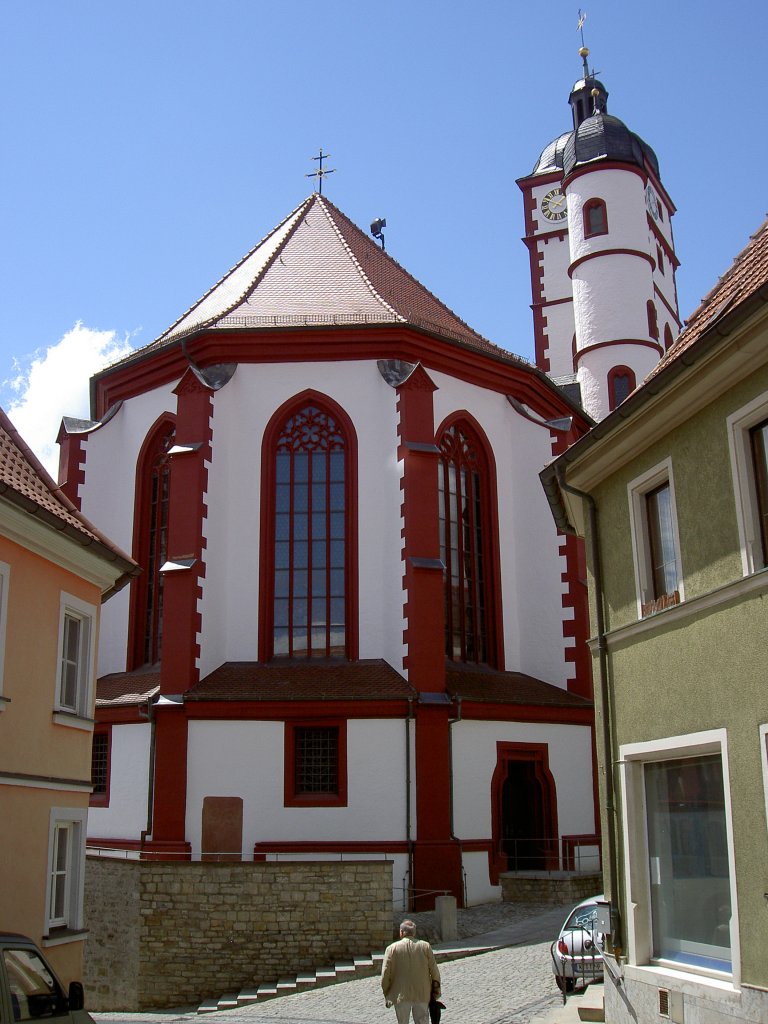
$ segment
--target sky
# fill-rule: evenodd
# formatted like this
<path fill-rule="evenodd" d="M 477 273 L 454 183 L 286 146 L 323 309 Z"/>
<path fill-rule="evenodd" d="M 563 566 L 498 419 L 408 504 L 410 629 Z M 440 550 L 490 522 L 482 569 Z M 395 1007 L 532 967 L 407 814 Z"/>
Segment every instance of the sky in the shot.
<path fill-rule="evenodd" d="M 89 418 L 88 379 L 98 369 L 158 336 L 311 192 L 319 148 L 331 154 L 322 191 L 364 230 L 378 217 L 386 218 L 386 250 L 478 332 L 512 352 L 533 359 L 530 283 L 519 178 L 529 173 L 545 145 L 571 126 L 568 93 L 581 74 L 577 3 L 510 0 L 171 0 L 0 0 L 0 109 L 3 150 L 0 171 L 0 404 L 55 476 L 58 457 L 55 440 L 62 414 Z M 688 316 L 761 224 L 768 209 L 768 133 L 765 128 L 767 7 L 765 0 L 642 0 L 584 0 L 584 36 L 593 68 L 609 91 L 608 109 L 651 145 L 659 158 L 662 181 L 678 210 L 674 220 L 680 313 Z"/>

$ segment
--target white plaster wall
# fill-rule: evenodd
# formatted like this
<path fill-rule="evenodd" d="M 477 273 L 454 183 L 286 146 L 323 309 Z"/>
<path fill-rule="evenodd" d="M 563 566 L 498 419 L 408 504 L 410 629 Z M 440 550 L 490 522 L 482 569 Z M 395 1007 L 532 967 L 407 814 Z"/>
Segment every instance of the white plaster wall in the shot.
<path fill-rule="evenodd" d="M 577 351 L 595 344 L 618 339 L 635 338 L 650 341 L 646 302 L 654 298 L 651 266 L 644 260 L 628 254 L 611 254 L 582 263 L 573 273 L 573 288 Z"/>
<path fill-rule="evenodd" d="M 566 564 L 558 553 L 557 533 L 537 474 L 552 457 L 549 431 L 527 420 L 514 411 L 503 394 L 496 394 L 441 373 L 429 372 L 438 389 L 434 394 L 436 428 L 449 416 L 463 409 L 472 414 L 483 429 L 495 455 L 499 506 L 500 552 L 506 670 L 525 672 L 559 686 L 566 685 L 568 670 L 564 658 L 562 594 L 565 590 L 560 578 Z"/>
<path fill-rule="evenodd" d="M 656 364 L 659 358 L 657 350 L 644 346 L 617 344 L 595 349 L 585 354 L 580 361 L 577 373 L 577 379 L 581 387 L 582 404 L 592 417 L 599 420 L 605 417 L 610 410 L 607 381 L 609 372 L 614 366 L 627 365 L 635 370 L 637 384 L 639 384 Z"/>
<path fill-rule="evenodd" d="M 85 485 L 81 485 L 82 512 L 127 553 L 132 554 L 134 502 L 137 458 L 149 430 L 164 412 L 176 412 L 176 398 L 172 392 L 176 382 L 125 401 L 114 417 L 104 426 L 91 433 L 85 442 Z M 129 589 L 125 588 L 102 607 L 97 675 L 126 670 Z"/>
<path fill-rule="evenodd" d="M 573 301 L 545 307 L 544 312 L 547 322 L 545 329 L 548 342 L 548 348 L 547 353 L 550 361 L 549 376 L 557 377 L 574 373 L 573 360 L 573 338 L 575 330 L 574 312 Z"/>
<path fill-rule="evenodd" d="M 643 179 L 631 170 L 597 168 L 592 172 L 577 176 L 567 187 L 567 207 L 571 260 L 574 261 L 590 253 L 604 249 L 629 248 L 648 253 L 648 233 L 647 212 Z M 589 238 L 584 237 L 583 209 L 586 202 L 594 198 L 602 199 L 606 205 L 609 233 Z M 655 260 L 655 248 L 652 254 Z"/>
<path fill-rule="evenodd" d="M 227 660 L 257 660 L 257 650 L 261 457 L 263 434 L 270 417 L 285 402 L 309 387 L 331 398 L 341 406 L 353 422 L 358 440 L 359 625 L 361 658 L 383 658 L 400 670 L 404 653 L 403 643 L 400 490 L 401 467 L 396 459 L 397 439 L 396 392 L 384 382 L 374 361 L 338 363 L 240 365 L 231 381 L 215 395 L 212 458 L 208 482 L 206 575 L 201 606 L 203 616 L 202 677 Z"/>
<path fill-rule="evenodd" d="M 489 874 L 489 860 L 487 852 L 463 852 L 462 863 L 466 877 L 466 887 L 467 905 L 472 906 L 500 900 L 501 896 L 501 885 L 491 885 Z"/>
<path fill-rule="evenodd" d="M 537 244 L 543 258 L 542 262 L 543 276 L 542 282 L 545 302 L 570 297 L 571 291 L 568 269 L 570 262 L 570 251 L 566 232 L 564 237 L 550 237 L 539 240 Z M 564 223 L 558 226 L 564 230 Z"/>
<path fill-rule="evenodd" d="M 403 720 L 349 720 L 347 724 L 348 807 L 285 807 L 282 781 L 284 764 L 284 724 L 280 722 L 236 721 L 193 721 L 189 723 L 186 834 L 191 843 L 193 859 L 199 858 L 201 850 L 202 804 L 205 796 L 235 796 L 243 798 L 243 857 L 250 859 L 257 841 L 403 841 L 406 837 L 406 757 L 405 724 Z"/>
<path fill-rule="evenodd" d="M 454 831 L 459 839 L 482 839 L 491 836 L 491 779 L 497 763 L 496 742 L 544 743 L 548 745 L 549 766 L 555 781 L 557 796 L 558 826 L 561 835 L 593 833 L 595 826 L 592 781 L 591 729 L 584 726 L 509 722 L 483 722 L 464 720 L 453 725 L 454 815 Z"/>
<path fill-rule="evenodd" d="M 116 724 L 112 726 L 109 807 L 92 807 L 88 810 L 87 836 L 101 839 L 138 839 L 142 831 L 147 828 L 148 770 L 150 754 L 151 728 L 148 723 L 136 724 Z"/>

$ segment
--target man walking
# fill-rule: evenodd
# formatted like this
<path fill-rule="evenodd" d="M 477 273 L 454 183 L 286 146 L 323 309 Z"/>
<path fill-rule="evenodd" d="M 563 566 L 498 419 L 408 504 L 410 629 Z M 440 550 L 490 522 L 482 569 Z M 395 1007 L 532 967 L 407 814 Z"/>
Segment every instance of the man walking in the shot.
<path fill-rule="evenodd" d="M 382 965 L 381 984 L 387 1006 L 395 1005 L 398 1024 L 408 1024 L 412 1011 L 414 1024 L 429 1024 L 428 1004 L 433 993 L 437 999 L 440 994 L 440 974 L 430 944 L 424 940 L 416 940 L 416 927 L 413 921 L 404 920 L 399 928 L 400 940 L 387 946 Z"/>

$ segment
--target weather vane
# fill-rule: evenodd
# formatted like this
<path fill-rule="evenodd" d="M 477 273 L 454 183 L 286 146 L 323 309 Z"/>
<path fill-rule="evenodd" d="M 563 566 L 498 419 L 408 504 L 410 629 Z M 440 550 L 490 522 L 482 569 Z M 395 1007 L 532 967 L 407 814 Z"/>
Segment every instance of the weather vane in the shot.
<path fill-rule="evenodd" d="M 323 166 L 323 161 L 329 158 L 331 154 L 323 153 L 322 148 L 320 148 L 319 155 L 312 158 L 314 160 L 319 162 L 318 170 L 304 175 L 307 177 L 318 179 L 317 190 L 322 195 L 322 185 L 323 177 L 328 174 L 334 173 L 336 169 L 325 169 Z"/>
<path fill-rule="evenodd" d="M 580 8 L 578 11 L 578 18 L 577 31 L 580 31 L 581 39 L 582 49 L 585 45 L 584 40 L 583 27 L 587 16 L 587 12 L 582 12 Z"/>

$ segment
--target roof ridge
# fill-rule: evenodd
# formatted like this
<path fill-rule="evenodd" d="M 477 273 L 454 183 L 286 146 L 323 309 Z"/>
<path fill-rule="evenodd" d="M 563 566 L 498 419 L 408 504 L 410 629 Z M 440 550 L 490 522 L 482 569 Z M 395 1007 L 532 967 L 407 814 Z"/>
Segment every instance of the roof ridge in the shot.
<path fill-rule="evenodd" d="M 148 347 L 164 340 L 169 341 L 174 337 L 174 329 L 181 323 L 241 267 L 266 243 L 289 222 L 292 218 L 297 217 L 297 224 L 302 220 L 297 216 L 303 207 L 309 207 L 317 193 L 313 193 L 305 199 L 285 217 L 212 285 L 204 294 L 176 319 L 173 324 L 144 348 Z M 253 289 L 254 282 L 239 298 L 222 313 L 213 314 L 200 324 L 195 326 L 195 329 L 203 329 L 213 320 L 233 310 Z M 272 258 L 267 262 L 271 266 L 278 251 L 294 233 L 297 225 L 296 224 L 283 241 L 282 246 L 278 246 Z M 260 280 L 263 274 L 258 274 L 255 280 Z M 141 348 L 135 351 L 140 352 Z"/>
<path fill-rule="evenodd" d="M 405 317 L 386 301 L 376 288 L 371 280 L 364 270 L 352 251 L 346 239 L 331 214 L 329 207 L 340 213 L 337 207 L 328 200 L 319 195 L 318 201 L 334 231 L 338 237 L 364 282 L 374 297 L 391 313 L 402 322 L 406 321 Z"/>
<path fill-rule="evenodd" d="M 323 197 L 324 201 L 342 218 L 343 218 L 366 244 L 372 247 L 378 253 L 383 251 L 384 254 L 398 270 L 441 308 L 457 321 L 471 335 L 480 340 L 485 344 L 507 356 L 511 355 L 521 359 L 513 353 L 492 342 L 476 331 L 418 279 L 403 266 L 389 253 L 384 250 L 380 250 L 349 217 L 327 198 Z M 410 310 L 408 316 L 398 310 L 393 310 L 407 322 L 412 315 Z M 426 319 L 417 316 L 413 319 Z M 439 329 L 439 325 L 435 323 L 435 327 Z"/>

